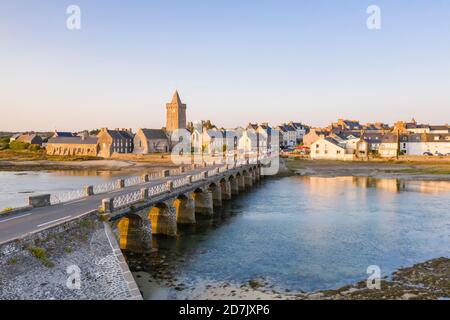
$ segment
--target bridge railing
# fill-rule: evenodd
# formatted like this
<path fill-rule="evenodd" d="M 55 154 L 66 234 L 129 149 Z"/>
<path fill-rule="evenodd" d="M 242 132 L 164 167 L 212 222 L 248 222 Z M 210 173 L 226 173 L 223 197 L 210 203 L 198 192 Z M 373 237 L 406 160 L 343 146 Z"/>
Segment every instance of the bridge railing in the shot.
<path fill-rule="evenodd" d="M 50 204 L 53 205 L 68 202 L 75 200 L 81 199 L 87 196 L 84 189 L 79 189 L 77 190 L 73 190 L 65 192 L 58 193 L 52 194 L 50 196 Z"/>
<path fill-rule="evenodd" d="M 188 177 L 184 177 L 182 178 L 181 178 L 173 180 L 172 184 L 173 188 L 179 188 L 190 184 L 190 178 Z"/>
<path fill-rule="evenodd" d="M 212 177 L 218 174 L 218 170 L 216 169 L 211 169 L 213 170 L 208 170 L 207 173 L 208 177 Z"/>
<path fill-rule="evenodd" d="M 142 192 L 139 190 L 134 192 L 118 196 L 113 198 L 113 206 L 114 210 L 120 209 L 129 205 L 137 202 L 143 200 L 143 196 Z"/>
<path fill-rule="evenodd" d="M 135 176 L 131 177 L 124 179 L 124 183 L 125 187 L 127 187 L 137 185 L 143 182 L 142 177 L 138 176 Z"/>
<path fill-rule="evenodd" d="M 201 171 L 201 173 L 196 174 L 192 176 L 192 182 L 194 182 L 198 181 L 203 180 L 205 176 L 203 171 L 202 173 Z"/>
<path fill-rule="evenodd" d="M 162 183 L 151 187 L 148 189 L 148 196 L 154 196 L 159 195 L 170 190 L 170 186 L 166 183 Z"/>
<path fill-rule="evenodd" d="M 98 194 L 107 193 L 115 190 L 118 188 L 117 183 L 116 181 L 111 181 L 102 184 L 94 185 L 93 188 L 93 192 L 94 194 Z"/>

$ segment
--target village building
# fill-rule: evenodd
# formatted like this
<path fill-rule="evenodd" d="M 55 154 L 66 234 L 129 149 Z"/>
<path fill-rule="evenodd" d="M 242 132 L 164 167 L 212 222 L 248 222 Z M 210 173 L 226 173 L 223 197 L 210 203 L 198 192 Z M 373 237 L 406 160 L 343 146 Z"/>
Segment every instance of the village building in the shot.
<path fill-rule="evenodd" d="M 54 137 L 71 137 L 76 136 L 73 133 L 69 132 L 64 132 L 55 130 L 53 136 Z"/>
<path fill-rule="evenodd" d="M 99 150 L 98 141 L 97 137 L 74 136 L 68 137 L 57 136 L 50 138 L 47 144 L 46 148 L 46 152 L 48 155 L 71 156 L 77 155 L 80 156 L 97 156 Z"/>
<path fill-rule="evenodd" d="M 345 144 L 339 142 L 333 138 L 321 135 L 318 140 L 314 141 L 311 145 L 311 154 L 310 152 L 311 159 L 334 160 L 353 160 L 353 153 L 347 155 L 346 151 Z"/>
<path fill-rule="evenodd" d="M 410 135 L 407 143 L 406 144 L 406 155 L 412 155 L 414 156 L 427 154 L 440 155 L 450 155 L 450 134 L 449 133 L 445 134 L 414 134 Z"/>
<path fill-rule="evenodd" d="M 358 122 L 360 121 L 354 120 L 338 119 L 338 121 L 334 123 L 331 124 L 330 130 L 333 129 L 338 129 L 346 131 L 359 131 L 363 129 L 363 126 Z"/>
<path fill-rule="evenodd" d="M 279 130 L 281 136 L 282 136 L 280 140 L 280 146 L 283 147 L 292 147 L 296 145 L 297 143 L 297 133 L 296 129 L 292 126 L 287 124 L 282 124 L 284 125 L 277 126 L 276 129 Z"/>
<path fill-rule="evenodd" d="M 391 133 L 387 133 L 387 134 L 382 135 L 381 140 L 378 151 L 378 154 L 382 157 L 397 157 L 399 154 L 399 138 L 398 134 Z"/>
<path fill-rule="evenodd" d="M 160 153 L 169 152 L 170 148 L 170 141 L 168 136 L 165 130 L 159 129 L 145 129 L 141 128 L 137 130 L 137 131 L 133 141 L 134 147 L 133 153 L 137 154 L 141 154 Z"/>
<path fill-rule="evenodd" d="M 31 144 L 42 146 L 43 142 L 42 138 L 36 134 L 17 134 L 10 138 L 10 142 L 15 141 L 19 141 Z"/>
<path fill-rule="evenodd" d="M 296 144 L 298 144 L 302 143 L 304 135 L 305 135 L 307 130 L 306 126 L 301 123 L 297 122 L 291 122 L 293 121 L 289 122 L 289 125 L 295 129 L 296 133 Z"/>
<path fill-rule="evenodd" d="M 381 143 L 383 134 L 381 133 L 364 132 L 363 135 L 363 139 L 368 143 L 368 147 L 369 151 L 374 152 L 378 151 Z"/>
<path fill-rule="evenodd" d="M 310 155 L 312 159 L 333 160 L 350 161 L 358 159 L 368 159 L 368 151 L 369 145 L 364 139 L 360 138 L 354 138 L 350 140 L 341 139 L 339 140 L 330 136 L 327 137 L 323 135 L 321 135 L 318 140 L 317 140 L 311 144 L 311 151 Z"/>
<path fill-rule="evenodd" d="M 309 132 L 303 137 L 303 145 L 307 147 L 309 147 L 311 146 L 313 142 L 317 141 L 320 137 L 322 135 L 326 136 L 330 133 L 328 131 L 322 130 L 324 129 L 311 128 Z"/>
<path fill-rule="evenodd" d="M 106 128 L 102 128 L 97 136 L 100 149 L 99 154 L 100 157 L 109 158 L 115 153 L 124 154 L 128 154 L 133 152 L 134 146 L 133 140 L 134 136 L 131 129 L 120 129 L 110 130 Z"/>

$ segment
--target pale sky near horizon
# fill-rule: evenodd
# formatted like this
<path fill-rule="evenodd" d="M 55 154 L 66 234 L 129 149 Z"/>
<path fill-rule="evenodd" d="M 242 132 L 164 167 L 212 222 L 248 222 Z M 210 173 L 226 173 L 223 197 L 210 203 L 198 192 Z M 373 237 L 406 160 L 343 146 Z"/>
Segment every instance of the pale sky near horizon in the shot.
<path fill-rule="evenodd" d="M 104 127 L 117 128 L 159 128 L 165 125 L 165 103 L 170 102 L 174 90 L 178 89 L 183 102 L 187 104 L 187 120 L 209 119 L 218 126 L 233 127 L 251 122 L 268 122 L 273 125 L 292 120 L 322 127 L 339 118 L 357 119 L 363 122 L 410 120 L 413 116 L 418 122 L 438 124 L 450 123 L 450 0 L 308 0 L 286 1 L 264 0 L 153 0 L 149 1 L 87 0 L 1 0 L 0 8 L 0 131 L 51 130 L 78 130 Z M 66 7 L 76 3 L 81 9 L 81 30 L 71 31 L 66 28 Z M 366 8 L 372 4 L 379 5 L 382 15 L 381 30 L 368 30 Z"/>

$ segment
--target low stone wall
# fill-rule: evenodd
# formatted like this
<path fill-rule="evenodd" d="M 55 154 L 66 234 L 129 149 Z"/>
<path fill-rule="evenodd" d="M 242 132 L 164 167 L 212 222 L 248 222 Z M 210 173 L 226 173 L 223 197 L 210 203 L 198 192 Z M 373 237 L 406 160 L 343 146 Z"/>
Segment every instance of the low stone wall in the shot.
<path fill-rule="evenodd" d="M 23 238 L 0 245 L 0 300 L 13 299 L 60 299 L 64 300 L 83 299 L 142 299 L 137 287 L 108 224 L 100 221 L 96 212 L 92 212 L 82 217 L 36 233 L 27 235 Z"/>

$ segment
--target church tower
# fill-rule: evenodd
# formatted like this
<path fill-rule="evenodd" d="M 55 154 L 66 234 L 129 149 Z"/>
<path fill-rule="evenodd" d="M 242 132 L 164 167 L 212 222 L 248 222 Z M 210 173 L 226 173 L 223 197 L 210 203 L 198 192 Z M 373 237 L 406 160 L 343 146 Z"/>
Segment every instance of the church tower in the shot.
<path fill-rule="evenodd" d="M 166 131 L 171 132 L 177 129 L 186 129 L 186 104 L 182 103 L 177 91 L 175 91 L 171 102 L 166 104 L 167 113 L 166 122 Z"/>

